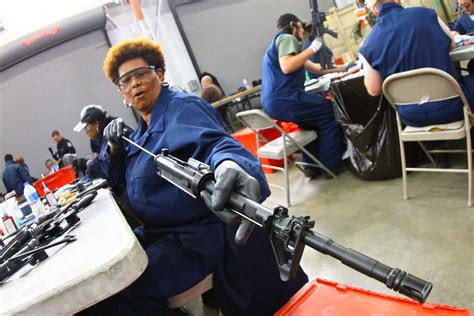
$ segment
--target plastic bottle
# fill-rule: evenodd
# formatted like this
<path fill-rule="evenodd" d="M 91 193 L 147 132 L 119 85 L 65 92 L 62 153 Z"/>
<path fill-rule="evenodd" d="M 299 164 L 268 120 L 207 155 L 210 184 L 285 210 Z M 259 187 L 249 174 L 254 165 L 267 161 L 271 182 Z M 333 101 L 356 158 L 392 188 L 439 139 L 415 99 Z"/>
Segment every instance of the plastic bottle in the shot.
<path fill-rule="evenodd" d="M 24 195 L 28 202 L 35 217 L 37 217 L 44 212 L 44 208 L 42 203 L 36 190 L 32 185 L 25 181 L 24 186 Z"/>
<path fill-rule="evenodd" d="M 14 221 L 16 229 L 22 228 L 21 227 L 23 222 L 23 218 L 24 216 L 19 207 L 17 203 L 15 195 L 10 197 L 3 203 L 2 204 L 2 213 L 6 214 L 5 215 L 5 218 L 10 218 Z"/>
<path fill-rule="evenodd" d="M 58 205 L 58 203 L 55 197 L 53 192 L 51 192 L 49 188 L 46 185 L 44 181 L 42 183 L 43 189 L 45 193 L 45 198 L 47 202 L 50 207 L 57 205 Z"/>
<path fill-rule="evenodd" d="M 2 217 L 2 221 L 5 228 L 7 234 L 11 234 L 17 231 L 18 229 L 18 228 L 15 221 L 13 217 L 9 215 L 5 215 Z"/>
<path fill-rule="evenodd" d="M 247 80 L 247 79 L 244 78 L 243 81 L 243 85 L 245 88 L 246 89 L 250 89 L 251 87 L 251 86 Z"/>
<path fill-rule="evenodd" d="M 17 231 L 18 227 L 14 219 L 10 214 L 9 216 L 7 209 L 6 202 L 0 204 L 1 228 L 3 234 L 8 235 L 13 233 Z"/>

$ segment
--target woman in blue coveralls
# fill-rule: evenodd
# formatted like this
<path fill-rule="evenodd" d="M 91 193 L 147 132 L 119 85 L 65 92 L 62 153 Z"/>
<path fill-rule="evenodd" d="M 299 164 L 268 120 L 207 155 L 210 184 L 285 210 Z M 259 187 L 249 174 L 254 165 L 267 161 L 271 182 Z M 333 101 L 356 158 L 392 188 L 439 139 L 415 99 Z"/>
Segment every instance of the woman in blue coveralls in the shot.
<path fill-rule="evenodd" d="M 452 30 L 462 35 L 467 34 L 474 34 L 474 0 L 458 0 L 458 5 L 463 9 L 463 13 L 454 24 L 452 27 Z"/>
<path fill-rule="evenodd" d="M 368 35 L 360 51 L 361 58 L 364 62 L 365 77 L 364 82 L 369 94 L 374 96 L 382 94 L 382 81 L 392 74 L 425 67 L 437 68 L 446 72 L 455 78 L 459 83 L 471 107 L 474 107 L 474 75 L 462 77 L 455 71 L 449 56 L 449 51 L 455 47 L 455 42 L 448 28 L 437 16 L 434 10 L 420 7 L 404 9 L 398 2 L 393 0 L 381 0 L 373 2 L 373 9 L 378 18 L 377 23 Z M 397 110 L 402 121 L 411 126 L 424 126 L 440 124 L 461 120 L 463 116 L 462 104 L 459 98 L 447 100 L 431 102 L 415 106 L 398 106 Z"/>
<path fill-rule="evenodd" d="M 141 117 L 136 130 L 128 137 L 153 153 L 159 153 L 162 148 L 168 148 L 171 155 L 186 160 L 191 157 L 210 165 L 215 172 L 216 186 L 213 196 L 206 194 L 200 199 L 194 199 L 158 175 L 152 157 L 132 145 L 122 142 L 121 137 L 126 131 L 120 118 L 111 122 L 104 131 L 110 145 L 101 154 L 101 159 L 115 181 L 125 181 L 131 204 L 136 214 L 145 224 L 134 231 L 149 258 L 149 264 L 142 276 L 122 292 L 101 303 L 99 309 L 112 315 L 180 315 L 182 311 L 166 309 L 166 299 L 190 288 L 213 272 L 213 286 L 223 315 L 271 315 L 280 307 L 308 280 L 301 268 L 297 277 L 287 282 L 280 281 L 277 265 L 267 236 L 244 219 L 237 225 L 227 225 L 214 214 L 210 209 L 222 217 L 232 217 L 231 213 L 223 209 L 227 202 L 230 190 L 236 191 L 254 200 L 261 201 L 270 194 L 263 172 L 257 160 L 236 141 L 225 132 L 215 111 L 210 104 L 197 97 L 174 91 L 163 83 L 165 70 L 164 56 L 159 45 L 152 41 L 144 39 L 123 40 L 110 49 L 104 63 L 104 70 L 108 79 L 116 85 L 127 102 L 139 113 Z"/>
<path fill-rule="evenodd" d="M 106 143 L 106 138 L 102 135 L 105 128 L 115 117 L 107 116 L 105 110 L 99 105 L 95 105 L 91 104 L 84 107 L 81 111 L 80 116 L 80 120 L 74 128 L 75 133 L 84 130 L 86 135 L 90 138 L 90 146 L 92 157 L 87 162 L 87 168 L 86 170 L 87 180 L 91 180 L 95 178 L 105 178 L 105 176 L 102 172 L 98 158 L 100 152 L 102 148 Z"/>
<path fill-rule="evenodd" d="M 288 13 L 279 17 L 277 24 L 279 30 L 265 52 L 263 63 L 262 92 L 261 97 L 264 110 L 273 118 L 283 121 L 295 122 L 302 128 L 308 130 L 315 130 L 318 134 L 318 139 L 305 147 L 308 151 L 320 160 L 331 171 L 338 173 L 342 161 L 343 147 L 343 136 L 341 126 L 336 122 L 331 102 L 321 96 L 304 92 L 305 70 L 315 73 L 321 72 L 321 66 L 308 60 L 322 47 L 322 39 L 318 38 L 313 41 L 306 50 L 301 51 L 301 44 L 304 34 L 304 28 L 302 23 L 295 15 Z M 315 178 L 322 172 L 318 169 L 305 167 L 305 175 L 310 178 Z M 303 157 L 306 162 L 310 162 L 307 158 Z"/>

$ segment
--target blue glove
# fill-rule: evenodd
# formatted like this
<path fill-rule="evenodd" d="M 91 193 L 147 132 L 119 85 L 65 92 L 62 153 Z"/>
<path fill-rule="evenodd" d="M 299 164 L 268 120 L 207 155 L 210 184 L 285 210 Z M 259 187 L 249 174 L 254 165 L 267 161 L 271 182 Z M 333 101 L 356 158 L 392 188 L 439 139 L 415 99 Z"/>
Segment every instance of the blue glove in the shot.
<path fill-rule="evenodd" d="M 212 211 L 222 220 L 228 224 L 236 224 L 240 222 L 239 228 L 236 233 L 235 240 L 236 244 L 240 245 L 245 243 L 253 230 L 255 224 L 252 222 L 231 211 L 226 207 L 232 192 L 240 194 L 254 201 L 258 201 L 260 196 L 260 186 L 257 180 L 249 174 L 233 161 L 229 160 L 225 160 L 215 169 L 215 176 L 216 182 L 212 196 L 207 191 L 201 191 L 201 197 L 209 208 Z"/>
<path fill-rule="evenodd" d="M 104 130 L 103 134 L 106 138 L 108 141 L 109 146 L 115 148 L 119 148 L 123 146 L 123 141 L 122 136 L 126 136 L 126 128 L 125 124 L 121 118 L 116 118 L 107 125 Z"/>

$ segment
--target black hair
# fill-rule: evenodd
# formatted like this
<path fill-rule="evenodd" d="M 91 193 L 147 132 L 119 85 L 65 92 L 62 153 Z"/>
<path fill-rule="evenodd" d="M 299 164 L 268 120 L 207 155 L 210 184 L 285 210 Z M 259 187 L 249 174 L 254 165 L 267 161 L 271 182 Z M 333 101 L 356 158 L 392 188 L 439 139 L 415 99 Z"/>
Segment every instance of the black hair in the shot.
<path fill-rule="evenodd" d="M 60 135 L 59 131 L 58 130 L 54 130 L 51 134 L 51 138 L 52 137 L 56 135 Z"/>
<path fill-rule="evenodd" d="M 105 128 L 108 124 L 116 118 L 116 117 L 111 116 L 107 116 L 102 120 L 98 121 L 99 123 L 99 131 L 100 135 L 102 135 Z M 106 115 L 106 112 L 103 113 Z"/>
<path fill-rule="evenodd" d="M 201 80 L 204 76 L 208 76 L 212 78 L 213 84 L 214 84 L 219 87 L 223 95 L 225 95 L 225 93 L 218 80 L 215 76 L 208 72 L 202 72 L 198 77 L 200 82 Z"/>
<path fill-rule="evenodd" d="M 277 27 L 281 32 L 289 34 L 292 34 L 292 27 L 293 29 L 292 23 L 297 23 L 302 21 L 295 15 L 291 13 L 285 13 L 280 16 L 277 21 Z"/>
<path fill-rule="evenodd" d="M 10 154 L 6 154 L 4 158 L 5 161 L 13 161 L 13 156 Z"/>
<path fill-rule="evenodd" d="M 280 29 L 281 32 L 288 34 L 292 34 L 293 30 L 292 26 L 290 25 L 292 24 L 288 24 L 286 25 L 281 28 Z"/>

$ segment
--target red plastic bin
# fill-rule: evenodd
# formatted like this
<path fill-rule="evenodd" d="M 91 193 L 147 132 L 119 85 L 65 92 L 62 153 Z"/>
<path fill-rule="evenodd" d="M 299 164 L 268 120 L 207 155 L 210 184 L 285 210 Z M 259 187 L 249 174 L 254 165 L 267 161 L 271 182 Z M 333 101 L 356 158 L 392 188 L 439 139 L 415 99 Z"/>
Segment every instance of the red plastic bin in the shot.
<path fill-rule="evenodd" d="M 343 316 L 353 315 L 357 316 L 361 315 L 382 316 L 416 316 L 421 315 L 466 316 L 470 315 L 469 309 L 429 303 L 422 304 L 410 299 L 392 296 L 374 292 L 359 288 L 349 286 L 319 278 L 307 284 L 290 299 L 280 310 L 275 313 L 276 316 L 316 316 L 320 315 Z"/>
<path fill-rule="evenodd" d="M 76 179 L 73 167 L 71 166 L 66 166 L 51 174 L 33 183 L 36 190 L 41 197 L 44 196 L 44 191 L 42 183 L 45 182 L 46 186 L 52 191 L 53 191 L 65 185 L 70 183 Z"/>

